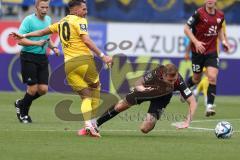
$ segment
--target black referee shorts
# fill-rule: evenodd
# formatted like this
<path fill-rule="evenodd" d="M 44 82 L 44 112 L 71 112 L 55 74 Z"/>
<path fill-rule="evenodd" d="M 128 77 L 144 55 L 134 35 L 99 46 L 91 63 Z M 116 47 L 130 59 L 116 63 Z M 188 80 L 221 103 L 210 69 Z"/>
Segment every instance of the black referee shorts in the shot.
<path fill-rule="evenodd" d="M 26 85 L 44 84 L 48 85 L 49 72 L 48 67 L 48 63 L 49 65 L 48 59 L 46 55 L 29 53 L 30 52 L 22 52 L 20 56 L 21 66 L 21 71 L 23 82 L 24 83 L 28 84 Z"/>
<path fill-rule="evenodd" d="M 172 97 L 172 93 L 167 94 L 162 96 L 156 97 L 158 96 L 147 96 L 148 94 L 152 94 L 150 93 L 144 92 L 140 92 L 134 91 L 130 93 L 125 98 L 128 103 L 133 105 L 140 104 L 143 102 L 148 101 L 150 101 L 150 105 L 148 110 L 148 114 L 149 113 L 155 117 L 155 118 L 159 120 L 164 108 L 168 105 Z"/>

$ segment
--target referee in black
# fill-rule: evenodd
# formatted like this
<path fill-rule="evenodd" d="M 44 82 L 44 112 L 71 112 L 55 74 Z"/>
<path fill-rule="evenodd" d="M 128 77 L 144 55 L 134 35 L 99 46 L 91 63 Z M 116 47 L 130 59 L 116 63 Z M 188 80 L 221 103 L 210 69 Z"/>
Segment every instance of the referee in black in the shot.
<path fill-rule="evenodd" d="M 27 84 L 27 90 L 23 98 L 15 101 L 16 112 L 18 120 L 22 123 L 31 123 L 32 121 L 31 117 L 29 116 L 29 112 L 32 101 L 47 93 L 48 89 L 48 80 L 49 76 L 48 63 L 49 65 L 48 59 L 46 55 L 46 51 L 47 47 L 51 48 L 56 55 L 59 55 L 59 50 L 53 46 L 53 42 L 49 41 L 49 36 L 43 36 L 41 37 L 34 37 L 27 39 L 28 38 L 19 39 L 18 44 L 23 46 L 20 57 L 21 63 L 21 71 L 22 75 L 23 83 Z M 34 31 L 43 29 L 51 24 L 51 18 L 47 14 L 49 7 L 49 0 L 36 0 L 35 6 L 36 12 L 28 16 L 23 20 L 19 29 L 19 33 L 24 34 Z"/>

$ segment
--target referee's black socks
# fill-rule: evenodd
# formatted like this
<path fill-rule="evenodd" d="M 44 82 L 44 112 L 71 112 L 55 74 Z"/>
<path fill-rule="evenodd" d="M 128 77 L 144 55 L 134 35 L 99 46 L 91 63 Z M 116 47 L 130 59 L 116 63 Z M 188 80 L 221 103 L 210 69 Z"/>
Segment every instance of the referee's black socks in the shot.
<path fill-rule="evenodd" d="M 115 105 L 114 105 L 104 113 L 101 117 L 97 119 L 97 125 L 98 127 L 102 125 L 102 124 L 116 116 L 116 115 L 120 113 L 121 112 L 116 111 L 114 108 Z"/>
<path fill-rule="evenodd" d="M 31 95 L 26 92 L 25 96 L 24 97 L 21 101 L 22 105 L 20 106 L 22 106 L 20 110 L 20 114 L 24 116 L 27 115 L 28 115 L 29 110 L 33 100 L 34 100 L 40 97 L 41 96 L 38 92 L 34 95 Z"/>

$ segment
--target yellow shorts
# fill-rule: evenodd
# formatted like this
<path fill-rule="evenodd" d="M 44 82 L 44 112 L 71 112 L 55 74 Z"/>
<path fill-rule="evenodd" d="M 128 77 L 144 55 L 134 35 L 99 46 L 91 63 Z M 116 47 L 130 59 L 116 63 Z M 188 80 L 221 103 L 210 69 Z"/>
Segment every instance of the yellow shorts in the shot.
<path fill-rule="evenodd" d="M 68 83 L 74 91 L 79 91 L 85 88 L 87 88 L 93 84 L 99 82 L 99 74 L 96 68 L 96 65 L 94 60 L 93 57 L 87 57 L 89 58 L 83 57 L 78 57 L 80 58 L 75 58 L 65 62 L 65 71 Z"/>

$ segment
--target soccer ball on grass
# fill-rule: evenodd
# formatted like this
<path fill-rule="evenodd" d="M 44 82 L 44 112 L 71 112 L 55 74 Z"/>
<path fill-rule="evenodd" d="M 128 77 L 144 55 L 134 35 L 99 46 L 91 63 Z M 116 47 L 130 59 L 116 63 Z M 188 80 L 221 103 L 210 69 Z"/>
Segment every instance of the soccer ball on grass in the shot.
<path fill-rule="evenodd" d="M 225 121 L 222 121 L 218 123 L 215 128 L 215 134 L 217 138 L 227 139 L 231 137 L 233 133 L 233 128 L 231 124 L 229 122 Z"/>

